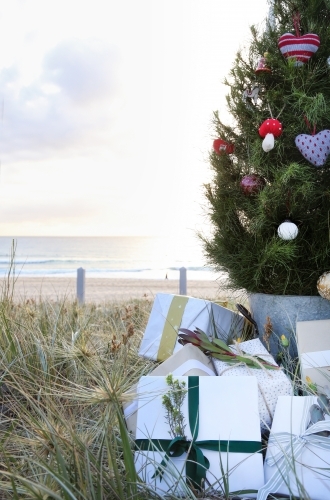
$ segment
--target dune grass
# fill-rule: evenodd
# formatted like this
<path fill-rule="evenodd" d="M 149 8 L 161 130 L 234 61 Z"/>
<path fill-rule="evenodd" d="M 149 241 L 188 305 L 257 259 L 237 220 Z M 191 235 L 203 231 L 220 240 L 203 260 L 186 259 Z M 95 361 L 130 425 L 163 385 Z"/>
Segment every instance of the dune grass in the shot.
<path fill-rule="evenodd" d="M 126 429 L 121 406 L 129 396 L 124 393 L 144 375 L 148 374 L 156 363 L 138 357 L 138 349 L 154 300 L 147 297 L 122 303 L 94 304 L 81 305 L 65 299 L 52 302 L 29 300 L 14 301 L 12 291 L 16 280 L 8 278 L 3 283 L 0 299 L 0 499 L 46 499 L 83 500 L 134 499 L 139 500 L 160 498 L 137 478 L 134 465 L 133 443 Z M 232 498 L 229 491 L 213 497 L 209 494 L 188 490 L 186 498 Z"/>
<path fill-rule="evenodd" d="M 120 304 L 89 305 L 79 306 L 76 302 L 60 301 L 54 303 L 30 300 L 14 303 L 8 282 L 4 282 L 0 306 L 0 498 L 67 499 L 105 499 L 152 498 L 152 492 L 138 482 L 135 472 L 130 442 L 121 413 L 123 393 L 144 374 L 151 370 L 151 363 L 137 356 L 137 349 L 151 309 L 151 301 L 146 299 Z"/>

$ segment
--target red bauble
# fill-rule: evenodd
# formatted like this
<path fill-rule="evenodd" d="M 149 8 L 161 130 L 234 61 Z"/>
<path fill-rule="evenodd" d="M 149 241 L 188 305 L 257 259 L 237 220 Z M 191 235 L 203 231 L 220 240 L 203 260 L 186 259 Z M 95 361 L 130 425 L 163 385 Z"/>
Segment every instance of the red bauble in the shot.
<path fill-rule="evenodd" d="M 241 180 L 240 185 L 242 190 L 245 195 L 249 195 L 256 194 L 266 185 L 265 179 L 255 174 L 251 174 L 244 176 Z"/>
<path fill-rule="evenodd" d="M 219 154 L 224 154 L 222 153 L 230 154 L 234 152 L 234 144 L 227 143 L 227 142 L 220 138 L 213 141 L 213 147 L 216 153 Z"/>
<path fill-rule="evenodd" d="M 282 124 L 277 119 L 269 118 L 263 122 L 259 128 L 259 135 L 262 137 L 266 137 L 267 134 L 271 134 L 275 137 L 279 137 L 282 133 Z"/>

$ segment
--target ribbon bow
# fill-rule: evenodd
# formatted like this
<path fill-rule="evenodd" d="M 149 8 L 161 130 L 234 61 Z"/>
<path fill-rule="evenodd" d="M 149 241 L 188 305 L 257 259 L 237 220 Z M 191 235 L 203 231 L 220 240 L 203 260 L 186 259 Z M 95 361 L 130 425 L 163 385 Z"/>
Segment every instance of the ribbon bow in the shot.
<path fill-rule="evenodd" d="M 201 486 L 206 477 L 206 472 L 209 468 L 210 464 L 208 458 L 205 457 L 200 447 L 203 447 L 203 443 L 207 445 L 207 441 L 204 442 L 200 441 L 196 442 L 192 441 L 188 441 L 179 436 L 173 439 L 168 446 L 163 460 L 152 477 L 156 477 L 159 475 L 161 480 L 164 473 L 164 469 L 166 466 L 169 459 L 181 456 L 186 452 L 188 455 L 186 465 L 186 477 L 198 487 L 202 487 Z"/>
<path fill-rule="evenodd" d="M 188 376 L 188 401 L 189 423 L 192 439 L 188 441 L 181 436 L 178 436 L 171 440 L 167 439 L 136 439 L 135 443 L 138 450 L 152 450 L 152 446 L 161 451 L 166 453 L 161 463 L 155 472 L 153 478 L 160 476 L 161 480 L 167 466 L 169 459 L 181 456 L 185 453 L 188 454 L 186 462 L 186 477 L 188 483 L 193 483 L 196 488 L 201 489 L 206 478 L 206 474 L 210 464 L 208 458 L 204 456 L 202 449 L 221 452 L 251 453 L 261 452 L 261 442 L 257 441 L 239 441 L 217 440 L 197 440 L 199 429 L 199 376 Z"/>
<path fill-rule="evenodd" d="M 306 396 L 305 399 L 304 410 L 301 422 L 301 434 L 297 435 L 286 432 L 271 434 L 267 445 L 272 445 L 277 447 L 277 451 L 273 451 L 272 456 L 266 458 L 266 464 L 269 466 L 276 466 L 276 470 L 273 475 L 265 485 L 258 490 L 257 500 L 266 500 L 269 493 L 276 493 L 282 485 L 286 484 L 287 479 L 292 468 L 292 464 L 299 459 L 306 445 L 311 445 L 320 449 L 330 451 L 330 438 L 315 434 L 324 431 L 330 431 L 330 420 L 321 421 L 314 424 L 307 428 L 310 419 L 310 415 L 309 411 L 314 401 L 314 397 Z"/>

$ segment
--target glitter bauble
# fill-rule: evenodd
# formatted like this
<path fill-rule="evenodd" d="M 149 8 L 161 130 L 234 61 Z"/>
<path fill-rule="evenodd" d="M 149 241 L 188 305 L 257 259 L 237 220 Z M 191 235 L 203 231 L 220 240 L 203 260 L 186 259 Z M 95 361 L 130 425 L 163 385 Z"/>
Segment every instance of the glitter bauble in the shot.
<path fill-rule="evenodd" d="M 327 271 L 322 274 L 319 278 L 317 282 L 317 287 L 319 295 L 324 298 L 328 300 L 330 300 L 330 272 Z"/>
<path fill-rule="evenodd" d="M 261 177 L 255 174 L 251 174 L 244 176 L 241 180 L 240 185 L 242 190 L 245 195 L 249 195 L 256 194 L 266 185 L 265 180 Z"/>

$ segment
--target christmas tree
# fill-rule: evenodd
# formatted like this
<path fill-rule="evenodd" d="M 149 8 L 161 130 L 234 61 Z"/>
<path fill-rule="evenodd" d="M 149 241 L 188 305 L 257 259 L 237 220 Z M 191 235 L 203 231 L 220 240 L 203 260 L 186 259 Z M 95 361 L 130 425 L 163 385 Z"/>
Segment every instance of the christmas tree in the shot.
<path fill-rule="evenodd" d="M 227 125 L 218 113 L 214 114 L 215 141 L 209 158 L 214 173 L 211 183 L 205 186 L 209 215 L 213 231 L 210 237 L 202 237 L 207 260 L 215 270 L 228 272 L 228 286 L 232 289 L 245 289 L 249 292 L 282 295 L 318 295 L 318 280 L 323 273 L 330 272 L 330 0 L 275 1 L 270 3 L 270 12 L 263 31 L 251 26 L 251 43 L 245 53 L 238 53 L 229 76 L 225 83 L 229 88 L 227 103 L 234 125 Z"/>

